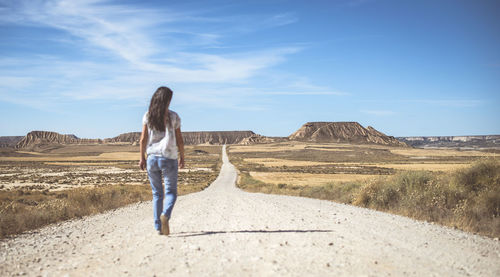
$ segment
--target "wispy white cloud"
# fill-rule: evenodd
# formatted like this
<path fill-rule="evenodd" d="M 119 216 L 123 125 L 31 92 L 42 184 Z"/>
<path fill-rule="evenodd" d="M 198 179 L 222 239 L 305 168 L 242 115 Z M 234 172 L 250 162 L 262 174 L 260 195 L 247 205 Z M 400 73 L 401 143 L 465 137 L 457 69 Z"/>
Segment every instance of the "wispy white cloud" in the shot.
<path fill-rule="evenodd" d="M 75 37 L 80 39 L 92 46 L 108 50 L 113 54 L 133 63 L 139 63 L 147 57 L 156 53 L 157 46 L 144 30 L 161 23 L 171 17 L 160 16 L 158 11 L 130 7 L 111 4 L 106 1 L 93 0 L 87 1 L 78 0 L 72 1 L 59 0 L 39 1 L 20 1 L 9 4 L 8 16 L 1 20 L 19 24 L 50 27 L 65 31 Z"/>
<path fill-rule="evenodd" d="M 216 72 L 219 67 L 232 66 L 234 72 L 240 69 L 245 72 L 260 62 L 264 67 L 274 65 L 273 61 L 279 58 L 280 53 L 284 54 L 296 52 L 297 48 L 266 51 L 259 53 L 243 53 L 238 56 L 247 56 L 247 58 L 230 59 L 226 57 L 193 53 L 184 53 L 177 51 L 184 46 L 182 41 L 186 41 L 190 46 L 197 45 L 215 44 L 221 35 L 207 32 L 194 32 L 181 27 L 167 25 L 171 23 L 181 23 L 194 19 L 186 14 L 173 11 L 164 11 L 111 4 L 107 1 L 97 0 L 84 1 L 80 0 L 70 1 L 59 0 L 39 1 L 25 1 L 21 0 L 9 6 L 1 16 L 7 15 L 1 21 L 10 23 L 39 25 L 47 26 L 66 31 L 75 37 L 82 39 L 91 46 L 107 50 L 112 54 L 118 56 L 142 69 L 149 70 L 163 70 L 172 73 L 177 71 L 183 74 L 189 72 L 171 65 L 154 63 L 150 58 L 155 55 L 173 57 L 180 54 L 192 60 L 199 59 L 200 66 Z M 273 26 L 288 24 L 296 19 L 290 14 L 279 14 L 270 17 L 265 20 L 258 21 L 257 25 L 261 24 Z M 168 44 L 154 40 L 155 36 L 173 38 Z M 178 38 L 180 33 L 184 38 Z M 199 74 L 198 70 L 192 73 Z"/>
<path fill-rule="evenodd" d="M 268 18 L 263 21 L 263 25 L 271 27 L 282 26 L 294 23 L 298 21 L 298 17 L 293 13 L 282 13 L 280 14 L 274 15 Z"/>
<path fill-rule="evenodd" d="M 0 25 L 22 25 L 30 27 L 47 27 L 63 31 L 70 35 L 66 37 L 47 37 L 47 41 L 69 45 L 76 51 L 85 51 L 85 59 L 67 59 L 64 53 L 41 55 L 35 51 L 22 57 L 0 58 L 0 74 L 2 78 L 0 85 L 0 101 L 14 101 L 33 106 L 33 98 L 38 101 L 36 107 L 52 106 L 70 99 L 80 100 L 99 99 L 143 99 L 151 94 L 155 87 L 166 83 L 174 85 L 184 91 L 182 99 L 210 104 L 222 103 L 220 107 L 230 107 L 238 109 L 253 109 L 243 104 L 248 95 L 339 95 L 343 94 L 326 87 L 315 86 L 294 76 L 297 81 L 274 82 L 264 89 L 255 89 L 248 85 L 251 81 L 260 76 L 267 78 L 267 70 L 286 61 L 289 56 L 301 51 L 303 47 L 293 46 L 260 48 L 214 54 L 201 52 L 204 46 L 223 46 L 222 39 L 244 29 L 250 31 L 287 25 L 299 21 L 295 13 L 282 13 L 270 15 L 249 15 L 222 17 L 211 17 L 200 11 L 189 12 L 172 10 L 166 8 L 154 9 L 120 4 L 104 0 L 40 0 L 36 1 L 21 0 L 5 2 L 0 12 Z M 195 92 L 207 87 L 218 87 L 212 91 L 225 91 L 219 96 L 215 95 L 205 96 Z M 216 26 L 209 28 L 211 24 L 222 23 L 229 28 L 222 31 Z M 36 92 L 37 88 L 43 89 L 44 93 Z M 256 105 L 252 108 L 261 109 L 262 105 Z M 193 23 L 198 27 L 187 27 Z M 232 89 L 222 89 L 232 85 Z"/>

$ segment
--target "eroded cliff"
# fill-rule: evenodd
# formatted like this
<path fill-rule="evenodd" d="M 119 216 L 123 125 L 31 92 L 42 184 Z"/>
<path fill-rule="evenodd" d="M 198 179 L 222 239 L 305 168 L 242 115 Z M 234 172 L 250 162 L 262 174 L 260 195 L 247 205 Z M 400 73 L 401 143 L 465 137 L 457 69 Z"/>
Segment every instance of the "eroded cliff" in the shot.
<path fill-rule="evenodd" d="M 60 134 L 56 132 L 44 131 L 31 131 L 16 144 L 15 148 L 28 148 L 36 146 L 56 144 L 98 144 L 103 142 L 99 139 L 83 139 L 79 138 L 74 135 L 70 134 Z"/>
<path fill-rule="evenodd" d="M 182 134 L 185 145 L 208 144 L 213 144 L 217 145 L 228 144 L 239 144 L 246 139 L 256 135 L 253 131 L 207 131 L 203 132 L 183 132 Z"/>
<path fill-rule="evenodd" d="M 308 122 L 288 137 L 291 140 L 322 142 L 360 143 L 363 144 L 378 144 L 396 146 L 408 146 L 404 143 L 391 136 L 388 136 L 370 126 L 365 128 L 356 122 Z"/>

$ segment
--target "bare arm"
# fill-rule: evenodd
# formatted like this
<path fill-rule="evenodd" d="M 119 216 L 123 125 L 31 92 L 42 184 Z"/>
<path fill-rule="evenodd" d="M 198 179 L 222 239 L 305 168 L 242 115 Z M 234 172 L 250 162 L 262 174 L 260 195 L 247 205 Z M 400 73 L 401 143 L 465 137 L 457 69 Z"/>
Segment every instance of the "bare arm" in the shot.
<path fill-rule="evenodd" d="M 179 164 L 179 168 L 184 168 L 185 164 L 184 157 L 184 144 L 182 136 L 181 130 L 182 129 L 178 128 L 175 130 L 176 142 L 180 157 Z"/>
<path fill-rule="evenodd" d="M 143 125 L 143 127 L 140 140 L 140 157 L 139 166 L 143 171 L 146 167 L 146 157 L 145 159 L 146 150 L 148 139 L 148 129 L 147 125 Z"/>

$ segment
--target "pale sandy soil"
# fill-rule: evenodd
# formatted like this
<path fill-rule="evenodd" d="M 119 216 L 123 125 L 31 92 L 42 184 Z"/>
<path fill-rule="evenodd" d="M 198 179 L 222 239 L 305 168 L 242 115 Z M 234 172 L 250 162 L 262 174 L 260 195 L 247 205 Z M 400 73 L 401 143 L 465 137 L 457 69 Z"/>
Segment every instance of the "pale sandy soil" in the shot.
<path fill-rule="evenodd" d="M 307 149 L 314 150 L 326 151 L 337 152 L 348 152 L 353 151 L 352 149 L 338 148 L 331 148 L 319 147 L 309 146 L 311 147 L 307 147 Z"/>
<path fill-rule="evenodd" d="M 286 142 L 276 143 L 267 144 L 247 145 L 231 145 L 231 152 L 237 153 L 242 152 L 270 152 L 309 149 L 329 151 L 352 151 L 352 149 L 344 149 L 347 148 L 353 148 L 353 144 L 339 143 L 315 143 L 309 142 L 291 141 Z M 394 147 L 381 145 L 367 144 L 365 145 L 362 144 L 354 146 L 357 148 L 380 149 L 400 149 L 400 147 Z"/>
<path fill-rule="evenodd" d="M 422 163 L 394 164 L 386 163 L 388 164 L 378 163 L 373 164 L 363 164 L 366 165 L 370 165 L 378 167 L 390 168 L 394 169 L 403 170 L 415 170 L 438 171 L 452 171 L 456 170 L 470 167 L 470 163 L 463 164 L 455 163 Z"/>
<path fill-rule="evenodd" d="M 374 166 L 379 167 L 396 169 L 403 170 L 417 170 L 440 171 L 450 171 L 465 168 L 470 166 L 470 163 L 432 163 L 426 162 L 420 163 L 416 162 L 412 163 L 346 163 L 324 162 L 290 160 L 271 158 L 245 158 L 244 161 L 251 163 L 255 163 L 263 165 L 267 167 L 294 166 L 304 166 L 327 165 L 353 165 L 353 168 L 359 168 L 365 166 Z M 360 176 L 362 180 L 364 176 Z M 347 174 L 350 175 L 357 175 L 355 174 Z"/>
<path fill-rule="evenodd" d="M 423 157 L 423 158 L 428 157 L 444 157 L 448 156 L 452 157 L 455 156 L 478 157 L 500 157 L 500 154 L 496 153 L 483 152 L 479 151 L 462 151 L 446 149 L 425 149 L 407 148 L 409 149 L 401 148 L 391 149 L 390 150 L 392 153 L 410 157 L 414 156 Z"/>
<path fill-rule="evenodd" d="M 18 182 L 14 182 L 4 183 L 0 183 L 0 185 L 1 189 L 5 190 L 16 189 L 20 189 L 28 187 L 34 187 L 38 189 L 39 190 L 43 190 L 48 189 L 52 191 L 58 191 L 70 189 L 74 188 L 74 186 L 72 185 L 60 184 L 55 185 L 50 183 L 28 182 Z M 93 187 L 94 185 L 92 184 L 88 184 L 81 187 Z"/>
<path fill-rule="evenodd" d="M 324 162 L 308 161 L 290 160 L 271 158 L 245 158 L 244 161 L 252 163 L 256 163 L 271 167 L 288 166 L 304 166 L 325 165 L 333 164 L 335 163 Z"/>
<path fill-rule="evenodd" d="M 102 153 L 98 155 L 92 156 L 77 156 L 63 157 L 56 154 L 51 154 L 31 152 L 34 156 L 30 157 L 0 157 L 0 161 L 64 161 L 121 161 L 133 161 L 138 160 L 138 156 L 139 156 L 137 152 L 120 152 Z M 19 153 L 27 153 L 22 151 L 16 151 Z"/>
<path fill-rule="evenodd" d="M 255 172 L 253 170 L 250 174 L 253 178 L 269 184 L 285 184 L 303 186 L 321 186 L 329 183 L 336 182 L 345 182 L 352 181 L 363 180 L 380 177 L 380 175 L 356 174 L 318 174 L 304 173 L 282 172 Z"/>
<path fill-rule="evenodd" d="M 179 169 L 179 172 L 191 172 L 202 171 L 210 172 L 214 171 L 210 168 L 186 168 L 182 169 Z"/>
<path fill-rule="evenodd" d="M 108 162 L 46 162 L 43 164 L 52 165 L 72 166 L 113 166 L 121 164 L 129 164 L 125 162 L 110 161 L 106 161 Z"/>
<path fill-rule="evenodd" d="M 275 152 L 280 151 L 299 150 L 303 149 L 308 145 L 304 144 L 293 144 L 292 143 L 285 145 L 280 144 L 276 144 L 250 145 L 246 146 L 242 145 L 232 145 L 231 148 L 231 152 L 237 153 L 244 152 Z"/>
<path fill-rule="evenodd" d="M 0 172 L 0 189 L 4 190 L 28 188 L 35 188 L 39 190 L 49 189 L 53 191 L 60 190 L 71 189 L 77 187 L 83 187 L 94 186 L 101 183 L 117 183 L 140 184 L 144 184 L 145 176 L 137 169 L 133 170 L 109 166 L 105 167 L 99 166 L 87 166 L 76 163 L 78 166 L 66 168 L 51 168 L 53 169 L 30 167 L 31 166 L 4 168 Z"/>
<path fill-rule="evenodd" d="M 217 180 L 207 189 L 201 192 L 179 197 L 171 222 L 172 233 L 169 237 L 157 235 L 153 230 L 151 203 L 139 203 L 95 216 L 69 221 L 0 241 L 0 276 L 22 275 L 35 276 L 225 276 L 500 276 L 500 243 L 492 239 L 407 218 L 327 201 L 287 196 L 245 193 L 235 187 L 236 171 L 224 155 L 224 164 Z"/>

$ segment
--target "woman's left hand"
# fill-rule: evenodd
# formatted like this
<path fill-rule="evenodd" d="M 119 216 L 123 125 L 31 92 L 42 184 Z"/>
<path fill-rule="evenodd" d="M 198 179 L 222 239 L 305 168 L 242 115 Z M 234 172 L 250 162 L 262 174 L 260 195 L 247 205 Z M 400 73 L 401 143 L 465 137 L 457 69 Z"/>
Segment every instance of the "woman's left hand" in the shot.
<path fill-rule="evenodd" d="M 182 169 L 186 166 L 185 165 L 184 157 L 181 157 L 179 163 L 179 168 Z"/>

